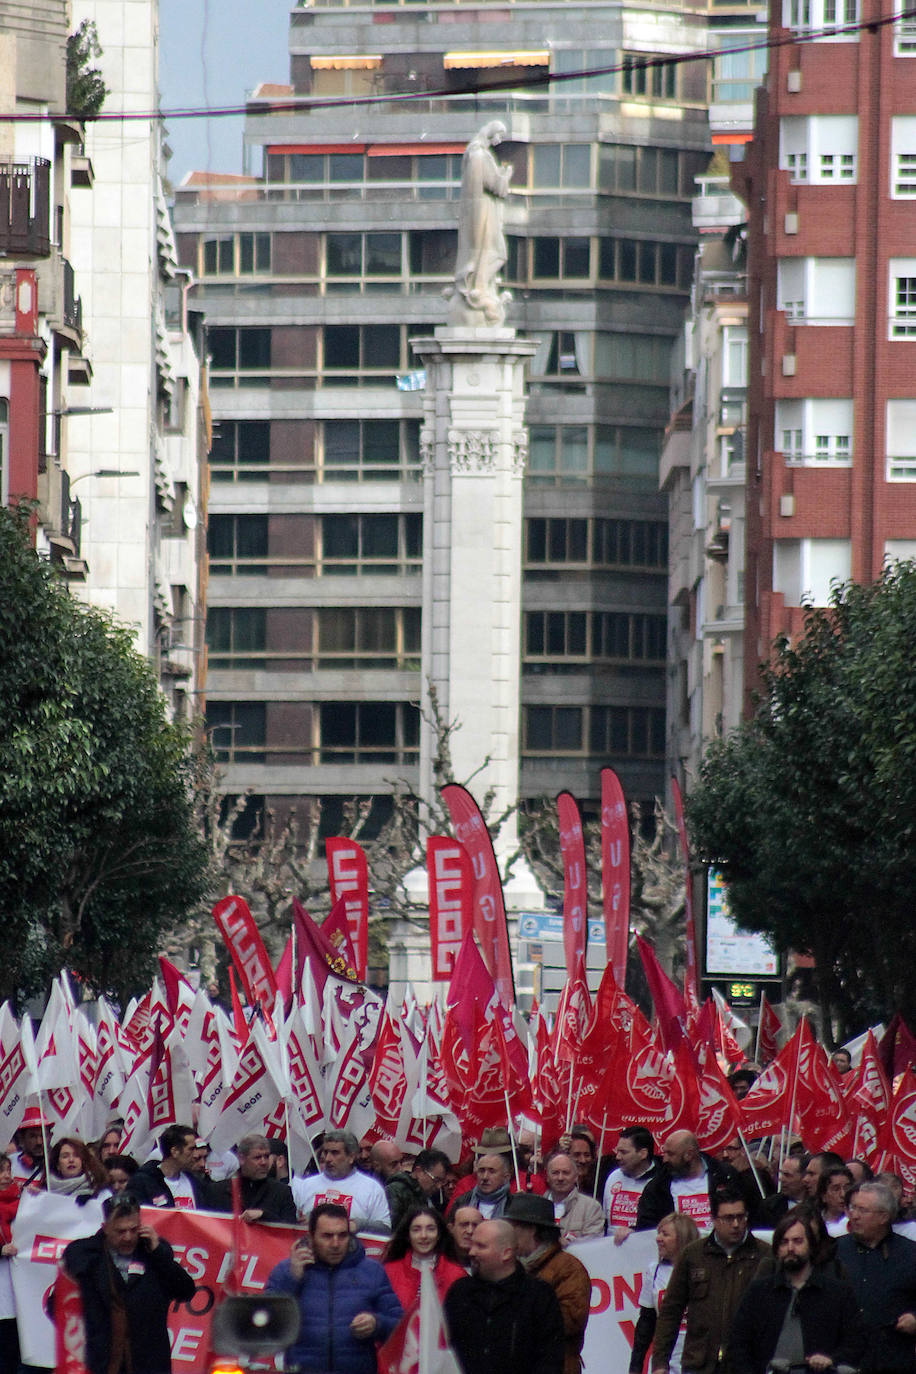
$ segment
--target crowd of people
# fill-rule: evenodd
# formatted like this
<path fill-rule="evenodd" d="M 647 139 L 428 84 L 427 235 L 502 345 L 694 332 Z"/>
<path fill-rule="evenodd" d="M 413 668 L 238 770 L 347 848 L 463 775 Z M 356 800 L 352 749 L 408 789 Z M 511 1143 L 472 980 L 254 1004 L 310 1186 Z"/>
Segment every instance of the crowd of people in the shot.
<path fill-rule="evenodd" d="M 0 1374 L 20 1370 L 15 1301 L 10 1275 L 16 1209 L 26 1192 L 55 1192 L 81 1205 L 94 1198 L 102 1202 L 102 1229 L 67 1246 L 62 1265 L 82 1293 L 90 1374 L 162 1374 L 170 1368 L 165 1323 L 169 1304 L 193 1296 L 194 1282 L 139 1208 L 183 1208 L 240 1214 L 247 1223 L 305 1223 L 288 1257 L 270 1273 L 267 1290 L 295 1298 L 302 1323 L 286 1365 L 307 1374 L 376 1374 L 379 1350 L 420 1296 L 422 1273 L 428 1270 L 443 1306 L 449 1337 L 464 1374 L 578 1374 L 588 1318 L 592 1281 L 570 1244 L 606 1236 L 621 1247 L 638 1231 L 655 1232 L 657 1258 L 643 1275 L 628 1374 L 643 1374 L 648 1359 L 654 1374 L 763 1374 L 767 1371 L 857 1369 L 870 1374 L 916 1374 L 916 1223 L 900 1177 L 873 1173 L 866 1161 L 804 1151 L 803 1141 L 728 1142 L 716 1157 L 703 1152 L 690 1132 L 677 1131 L 658 1142 L 645 1126 L 626 1127 L 601 1158 L 591 1131 L 577 1125 L 541 1160 L 534 1135 L 491 1127 L 459 1164 L 435 1148 L 407 1157 L 392 1141 L 360 1141 L 343 1129 L 319 1136 L 310 1168 L 291 1176 L 284 1142 L 250 1134 L 227 1154 L 215 1154 L 188 1124 L 164 1130 L 153 1158 L 140 1161 L 119 1152 L 121 1123 L 114 1119 L 98 1143 L 53 1138 L 39 1108 L 29 1109 L 8 1152 L 0 1155 Z M 369 1258 L 357 1235 L 374 1233 L 387 1241 L 381 1260 Z"/>

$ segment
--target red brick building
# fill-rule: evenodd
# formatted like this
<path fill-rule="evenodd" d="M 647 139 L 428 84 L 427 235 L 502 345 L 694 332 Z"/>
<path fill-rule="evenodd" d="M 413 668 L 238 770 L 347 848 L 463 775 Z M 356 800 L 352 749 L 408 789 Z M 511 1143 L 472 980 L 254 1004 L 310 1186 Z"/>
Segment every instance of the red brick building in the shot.
<path fill-rule="evenodd" d="M 801 628 L 803 600 L 825 605 L 833 578 L 871 581 L 888 558 L 916 555 L 916 22 L 886 22 L 895 11 L 888 0 L 771 0 L 770 36 L 785 45 L 772 48 L 766 86 L 758 92 L 755 137 L 733 174 L 733 185 L 748 207 L 749 335 L 745 693 L 758 682 L 757 668 L 775 637 Z M 831 24 L 847 26 L 810 40 Z"/>

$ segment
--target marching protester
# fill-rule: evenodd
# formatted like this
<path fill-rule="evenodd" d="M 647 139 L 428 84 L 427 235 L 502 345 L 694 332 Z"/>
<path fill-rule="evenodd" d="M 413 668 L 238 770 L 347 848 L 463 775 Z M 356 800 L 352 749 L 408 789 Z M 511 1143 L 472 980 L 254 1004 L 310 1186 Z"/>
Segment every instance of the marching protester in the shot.
<path fill-rule="evenodd" d="M 30 1186 L 37 1187 L 46 1187 L 48 1191 L 59 1195 L 73 1197 L 81 1206 L 90 1199 L 101 1194 L 108 1196 L 110 1192 L 107 1172 L 85 1143 L 73 1137 L 65 1137 L 55 1142 L 49 1153 L 49 1171 L 46 1176 L 43 1170 Z"/>
<path fill-rule="evenodd" d="M 503 1218 L 480 1222 L 470 1242 L 472 1274 L 454 1283 L 445 1298 L 444 1309 L 451 1341 L 465 1374 L 564 1374 L 566 1348 L 562 1314 L 553 1289 L 541 1279 L 528 1275 L 518 1260 L 516 1238 L 512 1225 Z"/>
<path fill-rule="evenodd" d="M 701 1231 L 709 1228 L 713 1215 L 712 1199 L 718 1189 L 728 1186 L 743 1194 L 736 1172 L 731 1167 L 700 1151 L 696 1136 L 684 1129 L 673 1133 L 663 1142 L 660 1161 L 644 1187 L 638 1200 L 635 1230 L 654 1229 L 662 1219 L 673 1211 L 691 1215 Z"/>
<path fill-rule="evenodd" d="M 773 1251 L 777 1263 L 769 1274 L 755 1279 L 746 1290 L 732 1324 L 727 1353 L 730 1374 L 763 1374 L 774 1361 L 790 1367 L 806 1365 L 815 1374 L 837 1366 L 859 1367 L 867 1340 L 857 1297 L 847 1281 L 813 1266 L 816 1239 L 805 1208 L 788 1213 L 773 1230 Z"/>
<path fill-rule="evenodd" d="M 139 1203 L 131 1196 L 124 1194 L 104 1201 L 102 1230 L 91 1236 L 72 1241 L 63 1252 L 62 1267 L 79 1286 L 86 1329 L 86 1361 L 90 1374 L 167 1374 L 172 1369 L 166 1317 L 172 1302 L 189 1301 L 195 1293 L 195 1282 L 175 1259 L 170 1246 L 148 1225 L 141 1223 Z"/>
<path fill-rule="evenodd" d="M 107 1185 L 112 1195 L 117 1195 L 125 1191 L 130 1180 L 138 1171 L 139 1166 L 134 1158 L 127 1155 L 109 1154 L 104 1163 Z"/>
<path fill-rule="evenodd" d="M 461 1205 L 455 1209 L 447 1221 L 447 1227 L 452 1237 L 456 1258 L 467 1270 L 470 1265 L 470 1243 L 477 1226 L 485 1219 L 478 1208 L 467 1205 Z"/>
<path fill-rule="evenodd" d="M 14 1178 L 29 1179 L 45 1166 L 46 1153 L 50 1147 L 50 1130 L 53 1123 L 37 1106 L 28 1106 L 21 1123 L 12 1137 L 17 1150 L 11 1156 L 12 1173 Z"/>
<path fill-rule="evenodd" d="M 287 1293 L 297 1300 L 301 1323 L 298 1337 L 285 1356 L 288 1364 L 305 1374 L 376 1374 L 376 1343 L 382 1344 L 393 1331 L 403 1311 L 382 1265 L 367 1256 L 360 1242 L 350 1233 L 350 1213 L 339 1203 L 322 1202 L 315 1206 L 308 1217 L 308 1236 L 295 1241 L 289 1259 L 283 1261 L 269 1274 L 265 1292 Z M 354 1161 L 359 1147 L 351 1152 Z"/>
<path fill-rule="evenodd" d="M 239 1161 L 238 1184 L 242 1220 L 248 1223 L 267 1222 L 295 1223 L 298 1214 L 289 1183 L 269 1177 L 271 1158 L 268 1140 L 264 1136 L 252 1134 L 239 1141 L 236 1147 Z M 211 1183 L 206 1192 L 207 1205 L 214 1210 L 233 1211 L 233 1178 Z"/>
<path fill-rule="evenodd" d="M 826 1169 L 821 1175 L 817 1189 L 816 1202 L 829 1235 L 834 1237 L 847 1233 L 846 1197 L 853 1186 L 853 1176 L 845 1165 Z"/>
<path fill-rule="evenodd" d="M 321 1203 L 339 1204 L 353 1220 L 365 1224 L 390 1228 L 390 1210 L 384 1190 L 378 1180 L 355 1167 L 360 1145 L 351 1131 L 326 1130 L 319 1151 L 320 1173 L 304 1177 L 293 1177 L 290 1186 L 300 1217 L 307 1217 L 315 1206 Z"/>
<path fill-rule="evenodd" d="M 189 1210 L 209 1205 L 209 1192 L 206 1181 L 190 1173 L 190 1167 L 196 1147 L 196 1133 L 190 1126 L 173 1125 L 166 1128 L 158 1140 L 162 1159 L 148 1159 L 130 1178 L 125 1191 L 143 1205 L 161 1208 L 177 1208 Z"/>
<path fill-rule="evenodd" d="M 563 1320 L 565 1347 L 564 1374 L 580 1374 L 581 1356 L 591 1297 L 591 1280 L 585 1266 L 576 1258 L 564 1251 L 560 1243 L 560 1229 L 557 1225 L 549 1199 L 523 1193 L 510 1198 L 505 1217 L 511 1224 L 515 1233 L 517 1257 L 527 1273 L 548 1283 L 555 1293 Z"/>
<path fill-rule="evenodd" d="M 660 1221 L 656 1231 L 657 1261 L 645 1270 L 642 1277 L 639 1301 L 639 1316 L 636 1324 L 629 1370 L 631 1374 L 642 1374 L 646 1358 L 654 1338 L 659 1308 L 671 1278 L 675 1261 L 686 1246 L 699 1238 L 697 1226 L 690 1216 L 672 1213 Z M 683 1321 L 668 1359 L 670 1374 L 681 1374 L 681 1363 L 686 1328 Z"/>
<path fill-rule="evenodd" d="M 748 1231 L 748 1212 L 744 1197 L 737 1188 L 721 1187 L 711 1197 L 713 1228 L 710 1234 L 686 1245 L 676 1261 L 657 1319 L 651 1367 L 656 1374 L 669 1374 L 670 1362 L 685 1314 L 687 1319 L 681 1367 L 692 1374 L 714 1374 L 723 1362 L 733 1319 L 739 1304 L 762 1259 L 770 1254 L 770 1248 Z"/>
<path fill-rule="evenodd" d="M 848 1202 L 848 1233 L 836 1240 L 836 1256 L 844 1269 L 862 1312 L 868 1340 L 861 1368 L 869 1374 L 911 1374 L 916 1368 L 916 1243 L 894 1233 L 892 1227 L 898 1210 L 892 1191 L 878 1180 L 857 1185 Z"/>
<path fill-rule="evenodd" d="M 443 1151 L 435 1149 L 423 1149 L 414 1158 L 411 1171 L 413 1177 L 419 1184 L 425 1198 L 441 1212 L 445 1211 L 449 1198 L 449 1176 L 451 1168 L 451 1161 Z"/>
<path fill-rule="evenodd" d="M 778 1171 L 778 1191 L 760 1201 L 761 1225 L 774 1224 L 808 1197 L 804 1182 L 804 1172 L 807 1162 L 804 1156 L 786 1154 Z"/>
<path fill-rule="evenodd" d="M 564 1245 L 572 1240 L 590 1236 L 602 1236 L 605 1230 L 605 1220 L 602 1208 L 593 1198 L 583 1195 L 578 1188 L 579 1175 L 572 1157 L 561 1151 L 555 1151 L 548 1159 L 546 1169 L 548 1188 L 546 1196 L 553 1203 L 555 1219 L 559 1224 Z"/>
<path fill-rule="evenodd" d="M 452 1236 L 439 1212 L 427 1203 L 409 1209 L 394 1232 L 386 1250 L 385 1271 L 402 1307 L 405 1311 L 419 1299 L 422 1268 L 426 1267 L 431 1270 L 439 1300 L 443 1300 L 451 1285 L 466 1272 L 456 1258 Z"/>
<path fill-rule="evenodd" d="M 840 1156 L 831 1151 L 821 1151 L 810 1154 L 803 1175 L 804 1188 L 807 1196 L 812 1203 L 816 1202 L 818 1186 L 822 1175 L 827 1169 L 842 1168 L 845 1164 Z"/>
<path fill-rule="evenodd" d="M 400 1148 L 391 1141 L 382 1141 L 373 1145 L 370 1152 L 370 1162 L 373 1174 L 383 1187 L 389 1207 L 391 1228 L 393 1233 L 409 1210 L 425 1201 L 425 1194 L 420 1183 L 413 1174 L 404 1170 L 403 1154 Z"/>
<path fill-rule="evenodd" d="M 453 1215 L 459 1208 L 468 1206 L 477 1208 L 485 1219 L 499 1218 L 504 1214 L 511 1187 L 510 1162 L 503 1153 L 484 1153 L 477 1157 L 474 1170 L 475 1183 L 472 1189 L 456 1194 L 449 1205 L 447 1215 Z"/>
<path fill-rule="evenodd" d="M 639 1200 L 643 1190 L 655 1171 L 655 1145 L 652 1133 L 643 1127 L 635 1126 L 621 1129 L 615 1149 L 617 1165 L 608 1175 L 603 1194 L 603 1208 L 609 1228 L 618 1244 L 635 1226 Z"/>

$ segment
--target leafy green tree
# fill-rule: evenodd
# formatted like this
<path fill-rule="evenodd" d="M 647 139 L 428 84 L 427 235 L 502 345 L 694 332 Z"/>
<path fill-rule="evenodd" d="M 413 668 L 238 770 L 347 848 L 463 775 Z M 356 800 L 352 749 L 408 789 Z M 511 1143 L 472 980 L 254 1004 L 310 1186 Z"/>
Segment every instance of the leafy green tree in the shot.
<path fill-rule="evenodd" d="M 64 963 L 96 989 L 123 995 L 147 984 L 162 933 L 200 899 L 206 880 L 206 850 L 193 820 L 187 740 L 183 729 L 171 723 L 152 668 L 134 648 L 130 632 L 103 613 L 70 599 L 65 586 L 30 547 L 27 512 L 0 509 L 0 907 L 4 920 L 4 957 L 0 974 L 0 997 L 39 988 Z"/>
<path fill-rule="evenodd" d="M 99 113 L 109 92 L 100 69 L 90 66 L 91 62 L 102 55 L 95 22 L 90 20 L 83 20 L 78 29 L 68 37 L 66 48 L 66 87 L 67 113 L 81 119 L 92 117 Z"/>
<path fill-rule="evenodd" d="M 916 1021 L 916 924 L 912 917 L 916 875 L 916 564 L 891 564 L 874 585 L 835 588 L 829 608 L 807 609 L 804 632 L 797 644 L 777 640 L 771 663 L 763 670 L 763 690 L 756 714 L 727 739 L 711 745 L 686 808 L 697 857 L 723 870 L 735 918 L 743 928 L 768 934 L 778 948 L 810 952 L 816 960 L 815 978 L 825 1024 L 842 1036 L 898 1009 Z"/>

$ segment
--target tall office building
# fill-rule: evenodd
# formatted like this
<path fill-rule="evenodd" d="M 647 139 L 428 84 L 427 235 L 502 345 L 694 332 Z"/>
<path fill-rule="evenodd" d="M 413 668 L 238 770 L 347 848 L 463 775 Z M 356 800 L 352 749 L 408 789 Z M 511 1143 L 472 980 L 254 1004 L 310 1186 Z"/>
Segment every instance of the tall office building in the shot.
<path fill-rule="evenodd" d="M 777 635 L 801 629 L 805 599 L 824 606 L 834 579 L 869 582 L 878 575 L 886 558 L 916 555 L 916 386 L 913 361 L 916 336 L 916 27 L 911 17 L 888 23 L 889 10 L 873 0 L 850 0 L 840 8 L 825 0 L 773 0 L 770 33 L 799 38 L 775 49 L 766 89 L 759 97 L 755 135 L 744 164 L 734 170 L 733 183 L 749 208 L 749 289 L 750 357 L 747 462 L 746 693 L 756 685 L 758 664 Z"/>
<path fill-rule="evenodd" d="M 442 293 L 454 270 L 462 148 L 485 122 L 499 117 L 508 130 L 498 155 L 514 169 L 507 211 L 509 324 L 538 344 L 529 367 L 522 545 L 519 791 L 524 799 L 568 788 L 594 809 L 601 765 L 615 765 L 631 798 L 648 804 L 664 784 L 667 521 L 657 470 L 668 409 L 669 356 L 688 300 L 696 238 L 689 209 L 695 178 L 709 163 L 706 62 L 644 63 L 706 48 L 707 11 L 674 4 L 447 3 L 303 5 L 290 13 L 290 84 L 261 86 L 251 99 L 245 130 L 247 176 L 190 175 L 176 193 L 174 216 L 179 257 L 199 278 L 197 298 L 207 313 L 215 435 L 210 462 L 207 718 L 230 792 L 248 789 L 282 814 L 311 796 L 323 798 L 322 830 L 335 834 L 346 799 L 377 796 L 376 823 L 384 817 L 394 776 L 418 781 L 424 496 L 418 363 L 409 344 L 447 320 Z M 537 77 L 596 68 L 618 71 L 538 87 Z M 388 95 L 397 102 L 346 103 L 349 98 Z"/>

